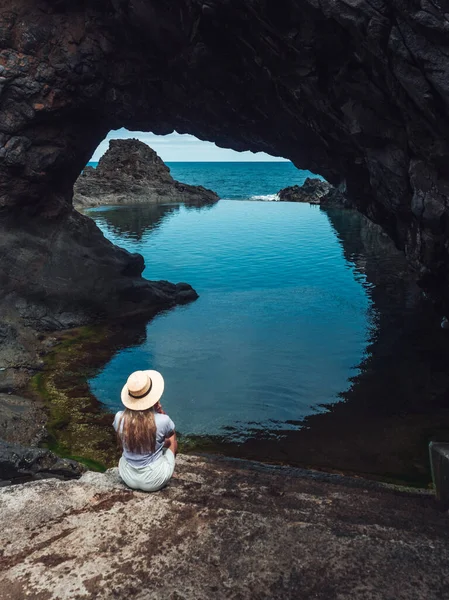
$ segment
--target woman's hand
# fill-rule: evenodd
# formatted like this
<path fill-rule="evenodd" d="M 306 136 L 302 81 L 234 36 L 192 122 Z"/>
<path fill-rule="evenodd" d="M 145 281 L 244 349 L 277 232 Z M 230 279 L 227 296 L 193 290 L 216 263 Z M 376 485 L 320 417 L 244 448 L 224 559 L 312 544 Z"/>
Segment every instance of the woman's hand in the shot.
<path fill-rule="evenodd" d="M 154 405 L 154 410 L 160 414 L 166 414 L 161 405 L 159 401 Z"/>

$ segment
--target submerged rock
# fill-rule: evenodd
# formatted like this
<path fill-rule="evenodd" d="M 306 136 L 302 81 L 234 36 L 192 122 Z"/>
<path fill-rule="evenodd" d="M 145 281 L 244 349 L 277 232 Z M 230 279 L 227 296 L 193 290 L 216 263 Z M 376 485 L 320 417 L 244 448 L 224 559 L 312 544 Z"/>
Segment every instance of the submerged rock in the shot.
<path fill-rule="evenodd" d="M 307 202 L 311 204 L 346 207 L 346 208 L 351 206 L 350 202 L 341 191 L 325 181 L 317 178 L 307 178 L 302 186 L 295 185 L 287 187 L 279 191 L 278 195 L 280 201 L 297 202 Z"/>
<path fill-rule="evenodd" d="M 123 204 L 171 202 L 183 202 L 191 204 L 209 204 L 218 201 L 219 197 L 216 193 L 201 186 L 194 186 L 178 182 L 171 176 L 169 167 L 164 163 L 154 150 L 144 143 L 135 139 L 110 140 L 108 150 L 99 161 L 97 168 L 86 167 L 76 182 L 74 190 L 74 204 L 78 207 L 83 207 L 110 204 Z"/>
<path fill-rule="evenodd" d="M 0 440 L 0 484 L 12 483 L 44 478 L 53 477 L 61 479 L 70 479 L 79 477 L 86 469 L 84 466 L 72 460 L 61 458 L 57 456 L 47 449 L 30 447 L 10 443 Z"/>

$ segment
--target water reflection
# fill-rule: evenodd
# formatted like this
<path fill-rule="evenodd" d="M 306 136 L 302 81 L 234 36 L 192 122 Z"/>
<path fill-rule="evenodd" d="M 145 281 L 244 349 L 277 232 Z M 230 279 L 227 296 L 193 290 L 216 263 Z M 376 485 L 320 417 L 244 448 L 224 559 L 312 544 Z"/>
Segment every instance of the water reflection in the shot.
<path fill-rule="evenodd" d="M 334 440 L 341 448 L 340 453 L 350 459 L 354 472 L 366 470 L 383 475 L 390 473 L 394 477 L 401 473 L 412 481 L 424 481 L 429 478 L 427 446 L 431 439 L 449 439 L 449 379 L 447 368 L 449 361 L 449 337 L 439 326 L 440 318 L 431 305 L 423 296 L 407 267 L 403 256 L 377 226 L 358 214 L 346 215 L 334 210 L 326 213 L 342 242 L 345 255 L 365 274 L 370 286 L 370 294 L 376 314 L 375 327 L 367 356 L 360 366 L 360 372 L 353 380 L 350 389 L 341 394 L 342 403 L 336 403 L 322 420 L 308 419 L 307 425 L 323 438 Z M 346 225 L 341 221 L 349 218 L 358 223 L 358 231 L 352 228 L 352 235 L 348 237 Z M 339 431 L 338 437 L 331 433 L 336 425 Z M 333 445 L 327 442 L 328 449 Z"/>
<path fill-rule="evenodd" d="M 291 429 L 291 422 L 320 409 L 320 404 L 332 401 L 345 386 L 366 346 L 368 300 L 362 286 L 354 280 L 353 268 L 344 261 L 340 245 L 325 216 L 317 209 L 304 205 L 222 201 L 208 213 L 194 214 L 184 209 L 164 221 L 164 226 L 148 235 L 140 244 L 127 242 L 127 250 L 142 252 L 146 261 L 146 277 L 189 281 L 200 293 L 199 301 L 155 319 L 148 327 L 148 341 L 133 353 L 116 357 L 92 383 L 93 389 L 113 409 L 118 409 L 119 398 L 114 402 L 114 389 L 118 389 L 126 372 L 136 364 L 149 364 L 163 372 L 169 382 L 164 398 L 176 416 L 179 429 L 190 435 L 218 435 L 234 425 L 241 431 L 231 436 L 233 441 L 245 437 L 253 421 L 265 432 L 275 426 Z M 124 243 L 117 236 L 113 242 Z"/>
<path fill-rule="evenodd" d="M 439 326 L 440 318 L 418 288 L 401 252 L 397 251 L 389 238 L 375 225 L 357 213 L 334 209 L 325 211 L 343 247 L 345 256 L 365 278 L 372 301 L 371 318 L 373 325 L 368 352 L 349 388 L 339 394 L 340 401 L 327 406 L 324 413 L 306 416 L 299 431 L 273 432 L 271 441 L 257 434 L 234 451 L 227 445 L 220 446 L 222 451 L 257 459 L 264 458 L 297 464 L 356 473 L 415 484 L 424 485 L 431 481 L 427 450 L 429 441 L 434 439 L 449 441 L 449 337 Z"/>
<path fill-rule="evenodd" d="M 160 203 L 156 204 L 143 204 L 119 206 L 106 206 L 90 209 L 86 211 L 89 216 L 95 220 L 98 225 L 113 235 L 126 240 L 140 241 L 147 235 L 161 226 L 165 219 L 180 211 L 181 204 L 167 204 Z M 186 210 L 193 211 L 206 211 L 214 205 L 206 204 L 185 203 L 182 205 Z"/>
<path fill-rule="evenodd" d="M 149 204 L 145 205 L 136 205 L 130 210 L 128 206 L 115 206 L 94 208 L 89 210 L 88 213 L 98 224 L 117 236 L 126 239 L 140 241 L 144 235 L 160 227 L 163 220 L 169 215 L 175 212 L 179 211 L 179 205 L 165 204 Z"/>

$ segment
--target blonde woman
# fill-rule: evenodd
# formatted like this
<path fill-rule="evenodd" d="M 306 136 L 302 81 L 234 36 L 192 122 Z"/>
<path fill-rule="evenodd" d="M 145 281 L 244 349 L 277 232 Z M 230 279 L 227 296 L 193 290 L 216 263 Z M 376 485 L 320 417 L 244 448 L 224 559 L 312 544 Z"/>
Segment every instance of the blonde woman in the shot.
<path fill-rule="evenodd" d="M 174 423 L 163 410 L 159 402 L 164 390 L 164 381 L 162 376 L 159 372 L 152 370 L 138 371 L 131 374 L 121 392 L 121 399 L 126 409 L 116 413 L 113 425 L 123 450 L 119 463 L 119 472 L 123 481 L 131 488 L 150 492 L 159 490 L 168 482 L 173 474 L 175 466 L 175 457 L 177 450 L 177 442 Z"/>

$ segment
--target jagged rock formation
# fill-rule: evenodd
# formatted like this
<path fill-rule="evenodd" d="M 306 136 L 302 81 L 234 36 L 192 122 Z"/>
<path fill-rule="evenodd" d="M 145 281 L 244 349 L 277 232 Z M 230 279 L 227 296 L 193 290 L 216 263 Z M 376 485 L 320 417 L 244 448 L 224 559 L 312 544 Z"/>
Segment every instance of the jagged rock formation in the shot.
<path fill-rule="evenodd" d="M 171 175 L 169 168 L 149 146 L 136 139 L 110 140 L 108 151 L 102 156 L 96 169 L 89 167 L 85 168 L 75 184 L 74 193 L 74 206 L 83 207 L 110 204 L 135 203 L 182 202 L 198 205 L 209 204 L 218 201 L 219 197 L 216 193 L 201 186 L 193 186 L 175 181 Z"/>
<path fill-rule="evenodd" d="M 0 597 L 5 598 L 42 598 L 107 600 L 111 598 L 206 600 L 210 598 L 315 599 L 437 600 L 446 596 L 449 573 L 449 543 L 447 516 L 438 509 L 431 495 L 421 490 L 398 491 L 364 481 L 286 468 L 275 468 L 238 461 L 179 456 L 174 477 L 165 489 L 153 495 L 132 491 L 119 482 L 116 469 L 103 474 L 87 473 L 75 481 L 46 480 L 0 489 L 0 541 L 3 553 L 0 568 Z"/>
<path fill-rule="evenodd" d="M 1 222 L 0 251 L 1 260 L 0 271 L 0 335 L 3 339 L 0 348 L 0 368 L 25 365 L 35 350 L 31 334 L 25 330 L 55 330 L 78 326 L 87 322 L 95 322 L 111 316 L 131 314 L 145 310 L 150 314 L 167 307 L 185 303 L 196 298 L 197 294 L 187 283 L 173 284 L 166 282 L 150 282 L 141 278 L 144 262 L 141 255 L 128 252 L 115 246 L 105 238 L 92 220 L 72 209 L 43 215 L 25 210 L 4 210 L 0 217 Z"/>
<path fill-rule="evenodd" d="M 263 0 L 224 2 L 196 0 L 173 0 L 169 3 L 150 0 L 86 0 L 80 4 L 69 0 L 11 0 L 0 8 L 0 207 L 1 303 L 18 304 L 29 321 L 69 324 L 76 304 L 77 320 L 88 320 L 99 310 L 111 314 L 131 296 L 151 306 L 154 294 L 162 301 L 175 302 L 176 290 L 172 287 L 168 299 L 160 289 L 146 287 L 140 278 L 141 260 L 109 245 L 95 227 L 72 209 L 73 184 L 93 152 L 110 129 L 122 127 L 159 133 L 189 133 L 238 150 L 263 151 L 291 159 L 298 166 L 322 174 L 332 185 L 345 184 L 348 196 L 356 207 L 382 226 L 405 252 L 422 285 L 449 313 L 449 178 L 447 168 L 449 153 L 448 3 L 423 0 L 359 0 L 289 0 L 280 4 Z"/>
<path fill-rule="evenodd" d="M 327 182 L 316 178 L 307 178 L 301 186 L 296 185 L 285 188 L 278 192 L 279 201 L 298 202 L 304 202 L 317 205 L 330 206 L 351 207 L 350 203 L 342 192 Z"/>

